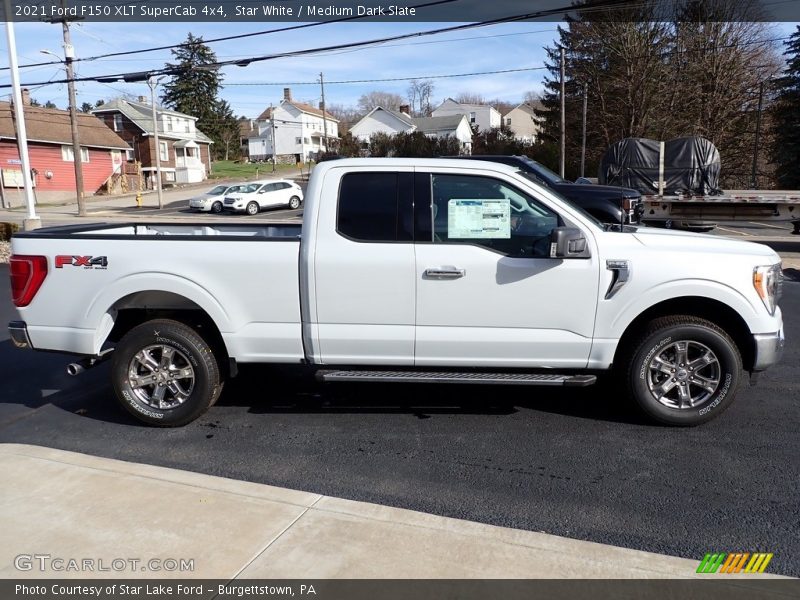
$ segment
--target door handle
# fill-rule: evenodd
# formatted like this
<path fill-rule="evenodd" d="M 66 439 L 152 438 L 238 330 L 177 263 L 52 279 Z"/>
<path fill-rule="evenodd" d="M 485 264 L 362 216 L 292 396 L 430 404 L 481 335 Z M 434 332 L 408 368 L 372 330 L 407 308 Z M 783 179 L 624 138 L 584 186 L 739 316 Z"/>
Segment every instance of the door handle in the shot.
<path fill-rule="evenodd" d="M 450 266 L 444 266 L 446 267 L 431 268 L 425 269 L 424 276 L 429 279 L 457 279 L 465 276 L 465 270 Z"/>

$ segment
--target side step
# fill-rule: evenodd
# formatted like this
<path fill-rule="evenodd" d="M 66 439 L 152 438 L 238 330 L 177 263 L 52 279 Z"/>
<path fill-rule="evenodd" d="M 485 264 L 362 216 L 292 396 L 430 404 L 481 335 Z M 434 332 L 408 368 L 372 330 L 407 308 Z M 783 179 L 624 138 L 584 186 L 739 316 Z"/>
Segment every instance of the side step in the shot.
<path fill-rule="evenodd" d="M 324 382 L 348 382 L 363 381 L 386 382 L 441 383 L 462 383 L 508 385 L 553 386 L 584 387 L 594 384 L 598 378 L 594 375 L 532 374 L 522 373 L 459 372 L 404 371 L 378 370 L 323 370 L 317 372 L 317 377 Z"/>

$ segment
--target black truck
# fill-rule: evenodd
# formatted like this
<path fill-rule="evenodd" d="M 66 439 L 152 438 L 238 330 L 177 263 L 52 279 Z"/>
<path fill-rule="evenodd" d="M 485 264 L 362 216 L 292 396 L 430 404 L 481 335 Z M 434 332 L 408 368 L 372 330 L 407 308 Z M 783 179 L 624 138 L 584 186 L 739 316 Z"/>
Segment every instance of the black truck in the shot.
<path fill-rule="evenodd" d="M 616 224 L 630 224 L 637 223 L 643 211 L 640 192 L 634 189 L 585 183 L 575 183 L 567 181 L 540 163 L 525 156 L 499 155 L 470 155 L 472 156 L 449 157 L 496 162 L 516 167 L 528 174 L 538 182 L 558 193 L 602 222 Z"/>

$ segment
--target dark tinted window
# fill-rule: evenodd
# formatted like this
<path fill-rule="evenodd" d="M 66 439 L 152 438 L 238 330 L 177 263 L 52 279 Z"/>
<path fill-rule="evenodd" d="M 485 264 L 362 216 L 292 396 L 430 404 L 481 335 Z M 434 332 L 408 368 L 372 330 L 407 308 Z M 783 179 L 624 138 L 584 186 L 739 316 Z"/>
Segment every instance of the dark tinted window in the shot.
<path fill-rule="evenodd" d="M 411 202 L 411 174 L 371 172 L 346 174 L 342 179 L 339 195 L 337 229 L 340 233 L 355 240 L 375 242 L 390 241 L 403 241 L 412 239 L 410 218 Z"/>

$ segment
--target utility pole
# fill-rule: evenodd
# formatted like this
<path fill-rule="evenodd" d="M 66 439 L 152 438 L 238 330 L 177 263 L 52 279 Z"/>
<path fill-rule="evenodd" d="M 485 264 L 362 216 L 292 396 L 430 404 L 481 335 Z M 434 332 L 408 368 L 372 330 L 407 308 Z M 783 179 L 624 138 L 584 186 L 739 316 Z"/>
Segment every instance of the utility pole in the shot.
<path fill-rule="evenodd" d="M 560 176 L 564 179 L 565 171 L 565 51 L 563 45 L 560 49 L 560 99 L 561 103 L 560 126 Z"/>
<path fill-rule="evenodd" d="M 272 168 L 273 174 L 276 170 L 276 158 L 277 150 L 276 135 L 276 131 L 274 109 L 273 105 L 271 103 L 270 108 L 270 119 L 271 133 L 272 155 Z"/>
<path fill-rule="evenodd" d="M 583 179 L 585 171 L 586 138 L 587 122 L 587 108 L 588 88 L 588 84 L 584 82 L 583 97 L 583 109 L 582 132 L 582 143 L 581 162 L 580 175 Z"/>
<path fill-rule="evenodd" d="M 325 99 L 323 74 L 324 73 L 320 72 L 321 98 L 321 106 L 323 121 L 323 136 L 325 148 L 325 152 L 328 153 L 328 142 L 327 129 L 326 108 Z"/>
<path fill-rule="evenodd" d="M 64 60 L 68 87 L 70 120 L 76 187 L 78 211 L 79 216 L 86 216 L 82 164 L 82 157 L 80 145 L 77 118 L 77 112 L 73 62 L 74 58 L 74 49 L 71 43 L 71 39 L 68 20 L 64 17 L 61 21 L 62 25 L 64 50 Z M 62 0 L 62 9 L 65 4 Z"/>
<path fill-rule="evenodd" d="M 158 130 L 158 123 L 155 96 L 155 91 L 159 80 L 155 76 L 148 78 L 148 85 L 151 91 L 151 103 L 152 121 L 154 132 L 155 153 L 156 163 L 156 174 L 155 183 L 158 199 L 158 208 L 163 209 L 163 200 L 161 176 L 160 145 Z"/>
<path fill-rule="evenodd" d="M 752 167 L 751 178 L 751 189 L 758 189 L 757 173 L 758 161 L 758 155 L 760 138 L 761 118 L 763 103 L 764 85 L 764 81 L 759 82 L 759 90 L 757 115 Z"/>
<path fill-rule="evenodd" d="M 29 216 L 24 221 L 24 230 L 30 230 L 36 229 L 41 226 L 41 221 L 35 212 L 34 203 L 33 186 L 27 142 L 27 137 L 19 78 L 14 29 L 11 17 L 12 13 L 9 0 L 4 0 L 4 8 L 6 16 L 6 30 L 14 109 L 17 132 L 17 141 L 19 152 L 25 196 Z"/>

